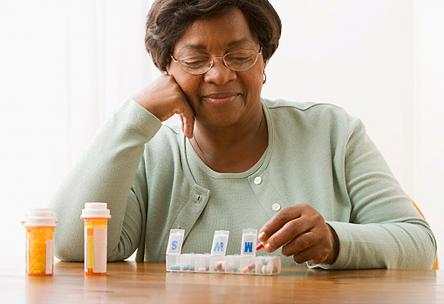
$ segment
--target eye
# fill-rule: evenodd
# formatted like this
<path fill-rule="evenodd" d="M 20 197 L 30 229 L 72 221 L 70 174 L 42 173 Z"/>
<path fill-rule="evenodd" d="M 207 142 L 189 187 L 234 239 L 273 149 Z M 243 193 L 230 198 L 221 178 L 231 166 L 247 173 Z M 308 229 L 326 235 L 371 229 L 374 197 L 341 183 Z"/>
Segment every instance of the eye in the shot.
<path fill-rule="evenodd" d="M 226 58 L 227 61 L 234 64 L 240 63 L 244 63 L 254 59 L 255 53 L 251 52 L 237 52 L 233 53 L 229 53 Z"/>
<path fill-rule="evenodd" d="M 188 67 L 192 68 L 196 68 L 206 66 L 210 60 L 209 58 L 204 56 L 199 56 L 201 57 L 188 57 L 181 60 L 180 61 L 180 62 Z"/>

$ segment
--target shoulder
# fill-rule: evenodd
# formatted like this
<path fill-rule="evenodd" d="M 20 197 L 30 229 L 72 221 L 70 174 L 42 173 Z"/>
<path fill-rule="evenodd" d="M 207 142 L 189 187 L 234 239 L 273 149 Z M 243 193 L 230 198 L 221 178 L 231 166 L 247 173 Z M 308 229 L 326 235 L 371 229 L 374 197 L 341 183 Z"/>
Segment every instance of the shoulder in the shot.
<path fill-rule="evenodd" d="M 164 123 L 156 134 L 149 142 L 145 144 L 145 157 L 158 162 L 164 160 L 170 160 L 180 154 L 184 139 L 184 135 L 181 131 L 180 126 L 174 123 Z"/>
<path fill-rule="evenodd" d="M 160 145 L 163 146 L 166 144 L 170 145 L 171 144 L 175 146 L 182 140 L 183 140 L 183 133 L 181 132 L 181 128 L 177 122 L 176 124 L 173 120 L 173 122 L 169 122 L 163 123 L 161 127 L 157 133 L 147 144 L 147 145 L 155 147 Z"/>
<path fill-rule="evenodd" d="M 341 107 L 330 103 L 321 103 L 305 102 L 291 101 L 279 99 L 276 100 L 262 99 L 263 104 L 268 111 L 272 120 L 278 125 L 289 125 L 296 124 L 301 127 L 311 127 L 333 129 L 349 130 L 357 120 L 356 118 L 347 113 L 347 111 Z"/>
<path fill-rule="evenodd" d="M 263 97 L 262 101 L 265 106 L 273 112 L 277 114 L 282 115 L 285 113 L 294 113 L 298 114 L 302 116 L 316 116 L 328 114 L 328 115 L 345 116 L 349 116 L 345 110 L 341 107 L 330 103 L 323 103 L 305 102 L 291 101 L 280 99 L 274 100 L 264 99 Z"/>

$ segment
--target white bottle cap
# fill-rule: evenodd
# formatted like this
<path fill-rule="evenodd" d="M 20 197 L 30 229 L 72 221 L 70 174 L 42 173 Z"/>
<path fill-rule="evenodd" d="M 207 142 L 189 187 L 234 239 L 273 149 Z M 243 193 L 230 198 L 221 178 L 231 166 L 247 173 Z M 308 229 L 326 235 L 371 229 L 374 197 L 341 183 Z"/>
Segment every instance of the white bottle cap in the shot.
<path fill-rule="evenodd" d="M 26 216 L 25 220 L 21 223 L 23 223 L 25 227 L 47 226 L 52 226 L 52 227 L 56 226 L 56 218 L 54 213 L 51 209 L 47 208 L 33 208 L 35 209 L 30 209 L 26 212 Z"/>
<path fill-rule="evenodd" d="M 107 207 L 107 203 L 97 202 L 87 202 L 86 204 L 85 202 L 85 207 L 82 211 L 81 217 L 82 219 L 87 218 L 107 218 L 107 219 L 111 218 L 110 211 Z"/>

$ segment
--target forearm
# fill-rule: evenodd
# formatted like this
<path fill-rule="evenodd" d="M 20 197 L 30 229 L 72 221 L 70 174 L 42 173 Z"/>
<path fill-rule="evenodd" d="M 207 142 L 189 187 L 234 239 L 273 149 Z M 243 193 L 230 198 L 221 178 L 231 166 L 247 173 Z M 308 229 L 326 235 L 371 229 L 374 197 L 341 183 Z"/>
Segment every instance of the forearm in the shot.
<path fill-rule="evenodd" d="M 108 203 L 108 207 L 111 211 L 112 218 L 109 223 L 108 232 L 108 251 L 112 252 L 118 245 L 126 209 L 129 192 L 135 177 L 136 171 L 144 149 L 144 145 L 161 127 L 160 121 L 142 108 L 133 101 L 128 101 L 122 107 L 102 128 L 85 155 L 63 182 L 52 201 L 52 207 L 56 213 L 59 223 L 56 230 L 56 247 L 57 255 L 65 260 L 83 260 L 83 224 L 79 217 L 85 202 L 92 201 L 99 201 Z"/>
<path fill-rule="evenodd" d="M 363 124 L 358 120 L 353 120 L 351 125 L 345 160 L 345 184 L 351 206 L 351 210 L 348 223 L 328 222 L 338 234 L 339 242 L 339 255 L 332 267 L 338 268 L 431 268 L 436 251 L 436 242 L 432 232 L 426 221 L 422 220 L 415 209 L 411 200 L 403 191 L 391 172 L 381 154 L 366 133 Z"/>
<path fill-rule="evenodd" d="M 418 219 L 410 222 L 379 224 L 355 224 L 339 222 L 328 222 L 335 230 L 339 239 L 339 254 L 334 264 L 324 267 L 331 269 L 386 268 L 419 269 L 430 269 L 433 263 L 436 252 L 436 242 L 430 229 L 424 221 Z"/>

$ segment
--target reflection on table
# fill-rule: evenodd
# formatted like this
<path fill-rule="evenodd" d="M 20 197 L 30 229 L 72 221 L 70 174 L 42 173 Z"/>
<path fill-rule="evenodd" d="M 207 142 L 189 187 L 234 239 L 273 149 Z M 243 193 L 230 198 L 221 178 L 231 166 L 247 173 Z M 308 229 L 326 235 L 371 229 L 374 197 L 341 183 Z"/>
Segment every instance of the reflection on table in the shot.
<path fill-rule="evenodd" d="M 26 302 L 31 303 L 83 303 L 87 302 L 142 303 L 235 303 L 239 302 L 274 303 L 316 302 L 327 303 L 444 303 L 444 281 L 442 272 L 430 270 L 426 271 L 414 270 L 364 270 L 342 271 L 309 270 L 304 267 L 284 268 L 281 274 L 277 276 L 240 275 L 228 274 L 176 273 L 165 272 L 165 264 L 138 263 L 132 262 L 109 263 L 107 276 L 88 277 L 83 274 L 83 263 L 68 263 L 60 262 L 55 264 L 55 275 L 48 277 L 27 277 L 22 269 L 13 265 L 8 265 L 0 267 L 0 285 L 3 291 L 4 303 Z"/>

